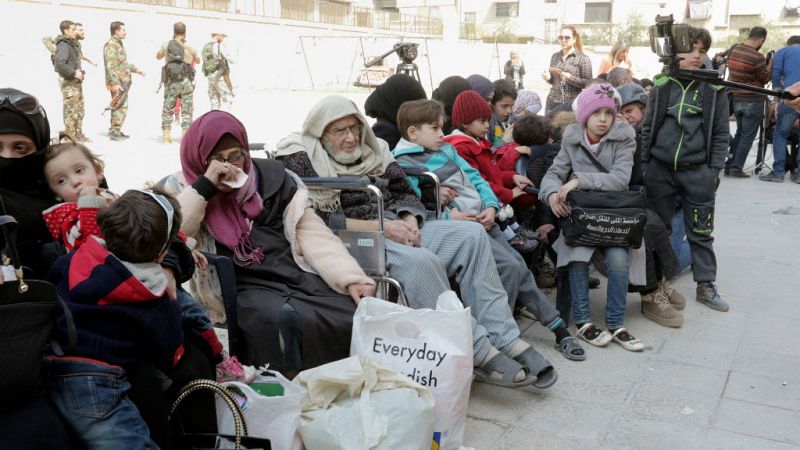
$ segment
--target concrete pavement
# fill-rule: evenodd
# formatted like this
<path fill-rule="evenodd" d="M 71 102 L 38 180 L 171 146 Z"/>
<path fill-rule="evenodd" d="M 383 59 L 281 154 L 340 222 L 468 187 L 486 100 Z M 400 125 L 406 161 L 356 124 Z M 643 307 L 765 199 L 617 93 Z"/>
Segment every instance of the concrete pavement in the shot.
<path fill-rule="evenodd" d="M 639 295 L 629 294 L 625 326 L 649 347 L 642 353 L 630 353 L 613 343 L 602 349 L 584 344 L 588 355 L 586 362 L 569 362 L 552 348 L 552 335 L 531 321 L 520 322 L 525 337 L 553 363 L 559 372 L 559 382 L 546 391 L 504 389 L 480 383 L 473 383 L 465 444 L 480 449 L 551 449 L 584 448 L 623 449 L 781 449 L 800 448 L 800 348 L 791 338 L 800 317 L 800 301 L 796 245 L 800 224 L 800 186 L 787 180 L 782 185 L 757 180 L 724 178 L 718 192 L 715 229 L 719 292 L 731 304 L 731 311 L 722 314 L 696 302 L 691 272 L 680 276 L 673 285 L 688 299 L 683 329 L 669 329 L 656 324 L 641 316 Z M 590 294 L 595 323 L 603 323 L 605 284 Z"/>

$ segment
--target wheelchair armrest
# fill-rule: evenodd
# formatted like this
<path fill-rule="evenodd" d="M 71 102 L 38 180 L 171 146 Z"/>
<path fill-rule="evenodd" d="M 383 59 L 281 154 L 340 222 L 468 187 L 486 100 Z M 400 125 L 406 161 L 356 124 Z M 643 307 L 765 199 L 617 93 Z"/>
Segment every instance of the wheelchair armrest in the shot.
<path fill-rule="evenodd" d="M 238 295 L 235 272 L 233 262 L 227 257 L 206 252 L 202 252 L 211 267 L 212 266 L 216 269 L 220 285 L 223 303 L 225 310 L 229 344 L 229 353 L 237 358 L 245 364 L 248 358 L 246 351 L 246 345 L 243 334 L 238 325 L 237 302 Z"/>
<path fill-rule="evenodd" d="M 367 178 L 361 177 L 306 177 L 301 179 L 306 186 L 310 189 L 345 190 L 356 190 L 369 191 L 373 193 L 377 199 L 378 205 L 378 212 L 379 230 L 383 233 L 384 209 L 383 195 L 380 189 L 371 183 Z"/>
<path fill-rule="evenodd" d="M 432 213 L 435 215 L 435 219 L 439 219 L 441 216 L 441 204 L 440 179 L 434 172 L 423 170 L 425 169 L 414 167 L 405 167 L 401 166 L 406 176 L 410 176 L 429 179 L 432 183 L 426 183 L 420 182 L 419 186 L 421 193 L 424 188 L 428 188 L 432 185 L 434 189 L 433 197 L 435 198 L 435 205 L 433 205 L 433 211 L 428 210 L 428 213 Z M 427 203 L 423 201 L 424 206 L 427 208 L 431 206 L 429 202 L 430 196 L 425 198 L 429 200 Z M 423 197 L 421 194 L 420 198 L 421 202 Z"/>
<path fill-rule="evenodd" d="M 366 178 L 360 177 L 308 177 L 304 178 L 301 178 L 307 187 L 317 189 L 346 190 L 352 190 L 367 189 L 370 183 Z"/>

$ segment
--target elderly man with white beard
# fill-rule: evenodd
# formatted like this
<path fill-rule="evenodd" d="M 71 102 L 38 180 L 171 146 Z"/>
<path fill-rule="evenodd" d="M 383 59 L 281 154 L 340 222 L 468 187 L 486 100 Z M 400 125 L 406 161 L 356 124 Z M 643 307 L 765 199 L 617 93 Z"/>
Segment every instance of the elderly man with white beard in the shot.
<path fill-rule="evenodd" d="M 401 168 L 394 160 L 386 143 L 375 136 L 353 101 L 339 96 L 329 96 L 318 103 L 307 116 L 301 132 L 291 134 L 279 143 L 277 156 L 292 171 L 302 177 L 327 177 L 350 176 L 366 177 L 383 192 L 387 220 L 384 225 L 387 241 L 387 266 L 392 276 L 402 282 L 411 308 L 434 308 L 439 294 L 450 289 L 448 277 L 454 278 L 461 288 L 462 300 L 472 310 L 474 365 L 478 379 L 494 384 L 515 388 L 531 384 L 540 388 L 550 387 L 557 379 L 556 371 L 546 359 L 521 338 L 498 274 L 487 235 L 480 224 L 471 222 L 429 221 L 423 224 L 424 208 L 408 182 Z M 329 191 L 311 190 L 309 196 L 317 212 L 332 229 L 377 230 L 377 205 L 362 191 Z"/>

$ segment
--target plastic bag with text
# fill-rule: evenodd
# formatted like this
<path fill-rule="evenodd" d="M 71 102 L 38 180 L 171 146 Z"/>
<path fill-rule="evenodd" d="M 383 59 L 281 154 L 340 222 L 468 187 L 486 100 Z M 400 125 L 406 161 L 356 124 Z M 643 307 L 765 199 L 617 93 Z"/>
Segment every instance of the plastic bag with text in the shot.
<path fill-rule="evenodd" d="M 446 450 L 457 449 L 462 445 L 473 370 L 472 335 L 470 311 L 464 308 L 454 292 L 448 290 L 439 297 L 436 310 L 410 308 L 374 298 L 361 300 L 354 316 L 351 346 L 351 354 L 369 358 L 381 365 L 397 371 L 430 389 L 436 402 L 436 419 L 434 424 L 433 447 Z"/>

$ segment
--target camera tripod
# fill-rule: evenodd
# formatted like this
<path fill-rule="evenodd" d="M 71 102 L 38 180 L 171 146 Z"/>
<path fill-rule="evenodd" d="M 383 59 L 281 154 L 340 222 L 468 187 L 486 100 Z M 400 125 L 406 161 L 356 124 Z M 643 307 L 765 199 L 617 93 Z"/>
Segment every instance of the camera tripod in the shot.
<path fill-rule="evenodd" d="M 404 74 L 409 76 L 421 83 L 418 67 L 415 63 L 403 61 L 397 65 L 396 73 L 400 74 Z"/>

